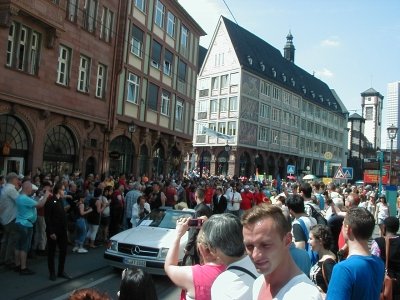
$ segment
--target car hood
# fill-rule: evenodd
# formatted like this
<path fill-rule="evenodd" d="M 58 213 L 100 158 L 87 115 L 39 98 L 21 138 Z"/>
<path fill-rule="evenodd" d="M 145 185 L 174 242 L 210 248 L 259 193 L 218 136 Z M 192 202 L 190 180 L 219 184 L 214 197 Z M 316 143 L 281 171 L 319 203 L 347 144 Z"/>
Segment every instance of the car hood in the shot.
<path fill-rule="evenodd" d="M 158 248 L 170 248 L 170 247 L 176 236 L 176 230 L 163 228 L 142 226 L 139 226 L 120 233 L 110 239 L 115 240 L 119 243 L 141 245 L 149 247 Z M 181 241 L 187 241 L 187 233 L 181 238 Z"/>

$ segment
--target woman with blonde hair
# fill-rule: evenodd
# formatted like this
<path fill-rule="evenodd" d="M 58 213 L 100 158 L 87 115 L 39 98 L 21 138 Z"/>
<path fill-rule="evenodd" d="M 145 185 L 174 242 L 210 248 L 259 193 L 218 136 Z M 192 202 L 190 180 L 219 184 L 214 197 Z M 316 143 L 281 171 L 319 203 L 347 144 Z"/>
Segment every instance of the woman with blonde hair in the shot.
<path fill-rule="evenodd" d="M 225 266 L 221 264 L 217 256 L 215 249 L 211 249 L 205 241 L 204 230 L 201 228 L 197 238 L 197 245 L 201 263 L 193 266 L 178 266 L 180 240 L 187 231 L 189 227 L 189 222 L 190 218 L 186 218 L 177 220 L 176 230 L 177 234 L 172 247 L 169 250 L 166 259 L 164 267 L 166 273 L 173 283 L 182 289 L 181 300 L 188 300 L 192 299 L 201 300 L 211 300 L 211 287 L 217 276 L 225 270 Z"/>

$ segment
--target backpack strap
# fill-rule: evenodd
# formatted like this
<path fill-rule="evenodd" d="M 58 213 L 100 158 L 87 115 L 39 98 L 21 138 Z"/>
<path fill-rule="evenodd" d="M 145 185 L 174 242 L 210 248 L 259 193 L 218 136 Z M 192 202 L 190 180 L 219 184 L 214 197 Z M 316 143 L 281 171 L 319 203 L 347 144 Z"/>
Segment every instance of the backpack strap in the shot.
<path fill-rule="evenodd" d="M 305 245 L 305 250 L 308 251 L 308 248 L 309 244 L 308 246 L 309 233 L 306 226 L 304 221 L 301 218 L 297 219 L 297 220 L 302 229 L 304 233 L 306 238 Z"/>
<path fill-rule="evenodd" d="M 242 267 L 238 266 L 230 266 L 226 269 L 229 270 L 231 270 L 232 269 L 241 271 L 247 274 L 253 278 L 254 279 L 258 278 L 257 277 L 257 276 L 248 270 Z"/>

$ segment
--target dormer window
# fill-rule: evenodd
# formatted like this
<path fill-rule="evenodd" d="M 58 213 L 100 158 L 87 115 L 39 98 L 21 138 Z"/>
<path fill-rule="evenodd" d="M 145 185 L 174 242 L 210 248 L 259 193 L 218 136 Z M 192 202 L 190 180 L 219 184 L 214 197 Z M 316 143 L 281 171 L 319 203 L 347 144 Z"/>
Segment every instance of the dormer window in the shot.
<path fill-rule="evenodd" d="M 302 89 L 302 90 L 305 95 L 307 91 L 305 86 L 303 84 Z"/>
<path fill-rule="evenodd" d="M 333 105 L 336 110 L 337 108 L 337 104 L 336 103 Z"/>
<path fill-rule="evenodd" d="M 261 70 L 264 71 L 265 71 L 265 66 L 262 60 L 260 63 Z"/>
<path fill-rule="evenodd" d="M 292 77 L 291 79 L 291 82 L 293 87 L 295 87 L 295 81 Z"/>
<path fill-rule="evenodd" d="M 282 72 L 282 77 L 284 82 L 286 82 L 287 79 L 285 74 L 283 73 Z"/>
<path fill-rule="evenodd" d="M 273 67 L 272 69 L 272 73 L 274 78 L 276 78 L 276 74 L 277 74 L 275 69 Z"/>
<path fill-rule="evenodd" d="M 247 58 L 250 65 L 252 65 L 253 61 L 250 55 L 248 55 Z"/>
<path fill-rule="evenodd" d="M 315 98 L 315 93 L 316 92 L 312 91 L 310 92 L 313 98 L 314 100 Z"/>
<path fill-rule="evenodd" d="M 319 95 L 319 98 L 322 103 L 324 102 L 323 96 L 321 95 Z"/>

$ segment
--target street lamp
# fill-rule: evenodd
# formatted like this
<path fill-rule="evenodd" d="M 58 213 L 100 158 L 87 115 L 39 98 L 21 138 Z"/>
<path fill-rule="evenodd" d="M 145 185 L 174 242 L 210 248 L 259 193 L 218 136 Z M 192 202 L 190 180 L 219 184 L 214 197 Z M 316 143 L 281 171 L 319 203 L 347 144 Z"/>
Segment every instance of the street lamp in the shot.
<path fill-rule="evenodd" d="M 391 185 L 392 164 L 392 157 L 393 145 L 393 141 L 396 137 L 398 129 L 398 127 L 397 127 L 392 124 L 391 126 L 387 128 L 387 130 L 388 136 L 391 142 L 390 145 L 390 160 L 389 177 L 389 185 Z"/>
<path fill-rule="evenodd" d="M 378 188 L 378 196 L 380 196 L 382 189 L 382 170 L 383 156 L 384 152 L 378 149 L 376 153 L 377 153 L 377 157 L 379 164 L 379 174 L 378 183 L 379 181 Z"/>

